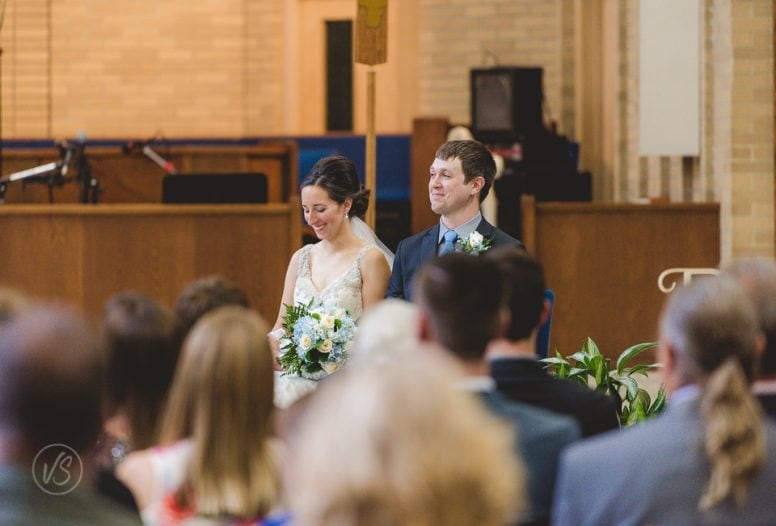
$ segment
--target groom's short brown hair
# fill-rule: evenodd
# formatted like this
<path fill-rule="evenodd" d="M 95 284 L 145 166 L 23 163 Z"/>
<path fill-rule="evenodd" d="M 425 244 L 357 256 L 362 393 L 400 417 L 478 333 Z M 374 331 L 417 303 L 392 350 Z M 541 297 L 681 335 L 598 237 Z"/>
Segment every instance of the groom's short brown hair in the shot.
<path fill-rule="evenodd" d="M 497 168 L 491 152 L 485 145 L 475 140 L 455 140 L 446 142 L 440 146 L 436 152 L 435 157 L 441 160 L 460 159 L 464 175 L 464 179 L 467 183 L 475 177 L 483 177 L 484 183 L 479 196 L 480 202 L 486 198 L 494 181 Z"/>
<path fill-rule="evenodd" d="M 415 297 L 422 312 L 428 320 L 435 341 L 464 361 L 477 361 L 483 358 L 488 342 L 497 336 L 501 325 L 501 314 L 504 304 L 505 289 L 498 266 L 493 262 L 481 257 L 462 253 L 451 253 L 430 260 L 421 268 L 415 286 Z"/>

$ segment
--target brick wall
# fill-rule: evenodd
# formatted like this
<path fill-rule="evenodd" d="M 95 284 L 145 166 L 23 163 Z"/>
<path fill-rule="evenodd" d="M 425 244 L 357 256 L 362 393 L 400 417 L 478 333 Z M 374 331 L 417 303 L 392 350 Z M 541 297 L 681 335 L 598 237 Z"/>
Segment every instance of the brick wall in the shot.
<path fill-rule="evenodd" d="M 731 10 L 733 70 L 732 95 L 731 144 L 732 187 L 731 191 L 732 255 L 762 254 L 774 255 L 774 194 L 773 51 L 773 3 L 769 0 L 736 0 L 730 2 Z"/>
<path fill-rule="evenodd" d="M 300 4 L 270 0 L 193 0 L 189 2 L 134 1 L 129 9 L 101 0 L 27 0 L 9 2 L 0 38 L 2 49 L 2 138 L 71 137 L 82 130 L 90 137 L 144 137 L 160 131 L 169 136 L 243 136 L 295 132 L 287 127 L 307 96 L 305 86 L 285 86 L 296 78 L 289 68 L 289 46 L 298 41 L 296 20 L 286 19 Z M 702 155 L 699 159 L 641 158 L 638 154 L 638 25 L 636 1 L 617 0 L 616 100 L 612 102 L 614 122 L 612 172 L 607 199 L 633 202 L 657 197 L 680 201 L 719 201 L 722 205 L 722 256 L 774 253 L 773 97 L 773 6 L 770 0 L 704 0 L 704 61 L 703 68 Z M 543 67 L 547 115 L 558 120 L 561 133 L 573 134 L 574 120 L 580 118 L 577 82 L 580 72 L 576 54 L 579 0 L 408 0 L 414 7 L 392 11 L 399 15 L 388 27 L 417 27 L 416 44 L 400 47 L 408 56 L 390 57 L 401 79 L 412 79 L 417 69 L 417 83 L 395 83 L 396 89 L 381 91 L 379 113 L 391 113 L 400 108 L 405 115 L 444 115 L 454 122 L 469 122 L 469 69 L 497 64 Z M 314 66 L 303 50 L 296 50 L 303 72 Z"/>
<path fill-rule="evenodd" d="M 721 245 L 723 262 L 738 255 L 774 255 L 774 190 L 773 33 L 772 2 L 768 0 L 704 0 L 703 18 L 704 58 L 702 69 L 702 150 L 700 158 L 640 157 L 638 151 L 638 5 L 627 0 L 619 0 L 620 50 L 618 84 L 622 103 L 618 109 L 616 161 L 619 199 L 633 202 L 654 198 L 664 198 L 672 201 L 719 202 L 721 206 Z"/>
<path fill-rule="evenodd" d="M 419 89 L 419 115 L 447 115 L 453 123 L 469 123 L 470 117 L 469 70 L 474 67 L 485 67 L 495 65 L 540 66 L 544 68 L 544 89 L 547 107 L 556 120 L 574 118 L 561 98 L 573 100 L 573 86 L 563 77 L 564 43 L 564 30 L 563 7 L 569 3 L 562 0 L 448 0 L 420 0 Z M 574 124 L 560 121 L 559 125 L 562 131 Z"/>
<path fill-rule="evenodd" d="M 158 131 L 170 136 L 236 136 L 274 132 L 282 122 L 280 104 L 276 103 L 282 92 L 282 3 L 263 0 L 199 0 L 191 2 L 158 2 L 154 0 L 137 0 L 118 10 L 116 3 L 99 0 L 29 0 L 9 3 L 3 37 L 3 132 L 6 137 L 63 137 L 83 131 L 90 137 L 121 136 L 148 136 Z"/>
<path fill-rule="evenodd" d="M 22 2 L 8 2 L 0 42 L 3 52 L 1 57 L 2 63 L 2 127 L 3 137 L 51 137 L 50 104 L 51 87 L 50 82 L 50 70 L 51 50 L 48 27 L 51 16 L 49 0 L 26 0 Z"/>

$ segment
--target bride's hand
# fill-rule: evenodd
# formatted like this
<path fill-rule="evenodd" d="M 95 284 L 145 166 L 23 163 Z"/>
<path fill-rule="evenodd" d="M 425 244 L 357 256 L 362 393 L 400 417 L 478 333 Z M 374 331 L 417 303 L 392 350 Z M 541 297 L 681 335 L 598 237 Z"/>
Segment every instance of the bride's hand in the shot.
<path fill-rule="evenodd" d="M 281 335 L 286 333 L 281 329 L 277 329 L 267 334 L 268 343 L 272 352 L 274 369 L 277 371 L 281 371 L 283 370 L 278 360 L 280 353 L 280 339 Z M 283 331 L 279 334 L 278 331 Z"/>

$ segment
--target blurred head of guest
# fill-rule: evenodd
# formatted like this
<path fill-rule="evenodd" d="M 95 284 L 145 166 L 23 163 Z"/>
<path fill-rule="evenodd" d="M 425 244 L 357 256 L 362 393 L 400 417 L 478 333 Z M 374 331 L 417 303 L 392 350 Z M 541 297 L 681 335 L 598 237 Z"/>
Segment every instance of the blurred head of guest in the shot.
<path fill-rule="evenodd" d="M 398 360 L 412 359 L 419 345 L 417 334 L 418 320 L 418 309 L 416 305 L 402 300 L 391 298 L 379 303 L 366 312 L 359 322 L 359 327 L 354 341 L 351 359 L 349 365 L 379 365 Z"/>
<path fill-rule="evenodd" d="M 535 345 L 536 334 L 540 325 L 544 322 L 548 314 L 549 306 L 544 294 L 546 288 L 543 270 L 540 264 L 534 258 L 515 246 L 506 246 L 492 249 L 485 253 L 483 257 L 496 263 L 504 275 L 508 290 L 507 305 L 511 314 L 510 320 L 504 338 L 512 342 L 517 342 L 526 340 Z"/>
<path fill-rule="evenodd" d="M 64 444 L 79 453 L 89 450 L 94 444 L 101 426 L 101 404 L 102 356 L 95 333 L 78 314 L 58 307 L 35 307 L 19 314 L 5 324 L 0 334 L 0 450 L 7 458 L 2 460 L 23 464 L 31 462 L 38 451 L 49 444 Z"/>
<path fill-rule="evenodd" d="M 659 357 L 664 366 L 666 388 L 676 397 L 690 385 L 700 388 L 700 404 L 704 425 L 704 449 L 711 466 L 708 485 L 699 503 L 699 509 L 710 509 L 729 498 L 740 504 L 745 503 L 748 487 L 760 470 L 765 460 L 765 442 L 761 411 L 749 388 L 752 376 L 759 331 L 755 309 L 743 289 L 736 281 L 725 276 L 697 279 L 688 286 L 678 289 L 669 298 L 661 316 Z"/>
<path fill-rule="evenodd" d="M 420 353 L 411 361 L 398 361 L 377 366 L 345 369 L 325 382 L 306 404 L 299 429 L 290 445 L 287 498 L 294 518 L 300 524 L 351 526 L 362 524 L 444 525 L 503 525 L 522 504 L 514 501 L 522 488 L 512 456 L 512 437 L 507 427 L 488 416 L 477 400 L 454 388 L 455 377 L 441 356 Z"/>
<path fill-rule="evenodd" d="M 174 307 L 174 312 L 177 340 L 182 343 L 189 331 L 200 317 L 214 309 L 224 306 L 231 305 L 249 308 L 250 304 L 246 293 L 237 283 L 219 275 L 214 275 L 199 279 L 187 285 L 176 300 Z"/>
<path fill-rule="evenodd" d="M 0 325 L 29 308 L 30 302 L 26 296 L 19 292 L 10 288 L 0 287 Z"/>
<path fill-rule="evenodd" d="M 465 363 L 473 364 L 483 361 L 486 348 L 491 340 L 502 334 L 508 315 L 504 305 L 505 288 L 498 266 L 492 261 L 462 253 L 452 253 L 427 261 L 421 269 L 416 281 L 414 295 L 420 311 L 420 336 L 422 340 L 437 343 Z"/>
<path fill-rule="evenodd" d="M 122 292 L 111 297 L 105 304 L 102 322 L 102 339 L 107 354 L 106 367 L 106 395 L 105 400 L 108 432 L 116 438 L 126 440 L 133 449 L 144 449 L 157 443 L 160 414 L 174 373 L 178 357 L 172 314 L 155 300 L 137 292 Z"/>
<path fill-rule="evenodd" d="M 740 283 L 754 304 L 760 329 L 765 339 L 765 346 L 759 361 L 759 366 L 756 371 L 761 378 L 770 379 L 776 379 L 776 262 L 770 258 L 761 257 L 743 259 L 735 261 L 723 269 L 723 274 L 732 276 Z"/>
<path fill-rule="evenodd" d="M 268 325 L 256 314 L 242 307 L 222 307 L 203 316 L 194 326 L 185 340 L 162 419 L 161 441 L 164 446 L 130 454 L 118 468 L 119 477 L 130 487 L 144 516 L 156 521 L 172 512 L 198 516 L 223 517 L 235 520 L 252 520 L 266 516 L 278 502 L 279 488 L 277 452 L 270 439 L 273 410 L 273 362 L 266 336 Z"/>

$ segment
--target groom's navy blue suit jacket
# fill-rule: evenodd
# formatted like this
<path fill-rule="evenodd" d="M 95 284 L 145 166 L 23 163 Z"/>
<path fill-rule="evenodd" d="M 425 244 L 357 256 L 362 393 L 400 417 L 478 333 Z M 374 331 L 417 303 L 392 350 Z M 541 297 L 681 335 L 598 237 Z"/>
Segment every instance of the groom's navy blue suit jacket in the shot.
<path fill-rule="evenodd" d="M 397 247 L 391 276 L 386 297 L 404 298 L 410 302 L 412 293 L 412 281 L 414 276 L 425 261 L 437 256 L 439 231 L 440 226 L 438 224 L 401 241 Z M 523 243 L 490 224 L 483 217 L 476 230 L 486 238 L 493 237 L 492 247 L 511 245 L 516 245 L 524 249 Z"/>

